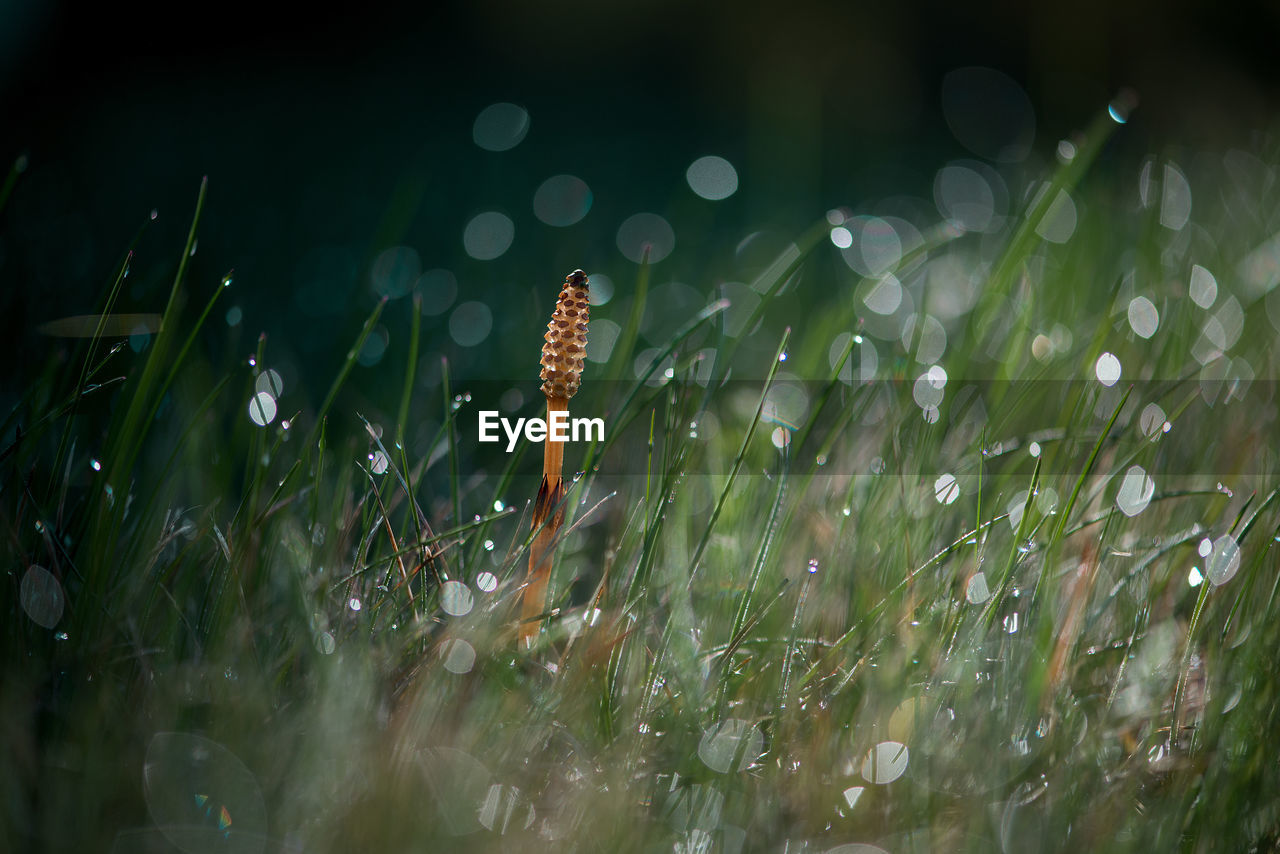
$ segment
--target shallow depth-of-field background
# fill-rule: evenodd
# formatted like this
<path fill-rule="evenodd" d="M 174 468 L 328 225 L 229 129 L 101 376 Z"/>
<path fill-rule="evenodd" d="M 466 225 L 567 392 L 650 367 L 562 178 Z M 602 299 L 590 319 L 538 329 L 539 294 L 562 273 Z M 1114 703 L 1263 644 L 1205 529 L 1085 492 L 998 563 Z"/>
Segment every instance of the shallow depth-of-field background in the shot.
<path fill-rule="evenodd" d="M 1243 32 L 1110 16 L 1102 32 L 1145 35 L 1126 60 L 1081 40 L 1077 24 L 1043 15 L 1001 25 L 1041 52 L 999 54 L 982 31 L 900 13 L 868 17 L 811 3 L 827 25 L 697 12 L 670 32 L 632 8 L 603 23 L 556 12 L 536 21 L 444 11 L 420 43 L 374 13 L 348 33 L 312 21 L 289 43 L 218 17 L 186 52 L 168 47 L 158 23 L 95 83 L 89 71 L 118 22 L 7 11 L 32 44 L 0 68 L 13 123 L 1 139 L 0 271 L 7 350 L 0 379 L 0 529 L 5 576 L 0 644 L 0 836 L 6 849 L 207 852 L 478 850 L 779 851 L 1273 850 L 1280 842 L 1279 426 L 1280 216 L 1270 77 Z M 605 419 L 605 440 L 567 446 L 569 490 L 543 633 L 528 651 L 515 642 L 542 446 L 478 443 L 478 412 L 542 416 L 536 358 L 560 283 L 577 266 L 591 276 L 587 371 L 572 414 Z M 754 66 L 733 50 L 768 28 Z M 33 94 L 44 72 L 65 108 Z M 76 50 L 85 69 L 52 72 Z"/>

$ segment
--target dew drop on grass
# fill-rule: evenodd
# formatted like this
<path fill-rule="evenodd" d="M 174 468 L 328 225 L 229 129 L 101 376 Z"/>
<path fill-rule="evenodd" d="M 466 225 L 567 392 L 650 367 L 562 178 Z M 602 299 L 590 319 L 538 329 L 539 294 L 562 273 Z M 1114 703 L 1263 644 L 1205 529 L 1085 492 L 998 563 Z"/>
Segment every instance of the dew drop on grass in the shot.
<path fill-rule="evenodd" d="M 1104 352 L 1098 359 L 1095 365 L 1095 374 L 1100 383 L 1107 387 L 1111 387 L 1119 381 L 1121 374 L 1121 363 L 1115 355 L 1109 352 Z"/>
<path fill-rule="evenodd" d="M 1212 551 L 1206 561 L 1205 575 L 1213 585 L 1220 586 L 1231 580 L 1240 568 L 1241 558 L 1240 548 L 1237 541 L 1229 534 L 1224 534 L 1213 542 Z"/>
<path fill-rule="evenodd" d="M 476 578 L 476 585 L 479 590 L 487 593 L 492 592 L 496 589 L 498 582 L 496 575 L 487 571 L 483 571 L 478 574 Z"/>
<path fill-rule="evenodd" d="M 32 621 L 43 628 L 52 629 L 63 616 L 65 605 L 65 596 L 61 585 L 55 576 L 43 567 L 34 564 L 29 566 L 20 583 L 20 599 L 23 610 Z"/>
<path fill-rule="evenodd" d="M 348 607 L 354 612 L 359 612 L 362 608 L 362 601 L 357 597 L 351 597 L 348 601 Z"/>
<path fill-rule="evenodd" d="M 96 459 L 91 459 L 89 464 L 92 470 L 96 472 L 100 472 L 102 467 L 100 461 Z"/>
<path fill-rule="evenodd" d="M 380 449 L 368 455 L 369 465 L 370 470 L 373 474 L 378 475 L 385 474 L 389 467 L 389 461 L 386 455 Z"/>
<path fill-rule="evenodd" d="M 502 512 L 505 508 L 505 504 L 500 500 L 495 500 L 493 503 L 493 508 L 495 512 Z"/>
<path fill-rule="evenodd" d="M 847 507 L 843 507 L 841 511 L 843 516 L 848 517 L 851 515 L 851 508 Z"/>
<path fill-rule="evenodd" d="M 1203 538 L 1198 545 L 1197 551 L 1200 557 L 1207 557 L 1213 552 L 1213 542 L 1210 538 Z"/>
<path fill-rule="evenodd" d="M 473 595 L 467 585 L 457 580 L 445 581 L 441 586 L 439 595 L 441 608 L 449 615 L 459 617 L 464 616 L 472 610 L 474 600 Z"/>
<path fill-rule="evenodd" d="M 1038 442 L 1032 441 L 1029 446 L 1029 452 L 1032 458 L 1036 458 L 1041 457 L 1042 449 Z"/>
<path fill-rule="evenodd" d="M 486 551 L 493 551 L 495 547 L 495 542 L 491 539 L 484 539 L 483 546 Z"/>
<path fill-rule="evenodd" d="M 1115 500 L 1118 509 L 1127 516 L 1132 517 L 1142 513 L 1148 505 L 1154 493 L 1154 481 L 1142 467 L 1134 465 L 1126 471 Z"/>
<path fill-rule="evenodd" d="M 1193 565 L 1188 575 L 1188 582 L 1191 587 L 1198 587 L 1203 582 L 1204 578 L 1199 568 Z"/>
<path fill-rule="evenodd" d="M 895 741 L 884 741 L 874 746 L 865 756 L 861 766 L 861 775 L 869 783 L 881 785 L 890 783 L 898 779 L 906 772 L 909 759 L 909 751 L 906 745 Z"/>

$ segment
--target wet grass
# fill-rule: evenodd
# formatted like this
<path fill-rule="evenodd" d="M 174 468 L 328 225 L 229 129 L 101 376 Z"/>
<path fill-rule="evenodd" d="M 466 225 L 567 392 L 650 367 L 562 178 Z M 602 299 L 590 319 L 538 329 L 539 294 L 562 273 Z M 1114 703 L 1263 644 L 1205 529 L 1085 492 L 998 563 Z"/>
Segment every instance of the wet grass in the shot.
<path fill-rule="evenodd" d="M 1109 850 L 1273 850 L 1280 838 L 1278 549 L 1276 343 L 1274 151 L 1202 159 L 1184 199 L 1167 157 L 1090 179 L 1115 123 L 1102 116 L 1063 166 L 1006 176 L 1029 191 L 979 233 L 920 216 L 891 262 L 861 276 L 829 244 L 833 229 L 866 227 L 848 211 L 823 218 L 766 264 L 722 274 L 752 284 L 733 301 L 708 282 L 706 307 L 644 350 L 650 281 L 679 272 L 641 264 L 614 308 L 623 333 L 606 363 L 590 365 L 574 410 L 606 416 L 606 439 L 566 455 L 584 471 L 570 486 L 544 631 L 531 651 L 516 649 L 518 602 L 529 547 L 532 457 L 524 448 L 495 467 L 474 442 L 474 410 L 495 407 L 493 387 L 460 361 L 420 376 L 418 309 L 407 300 L 377 303 L 316 409 L 270 389 L 270 343 L 223 375 L 202 357 L 208 313 L 229 282 L 188 276 L 205 194 L 202 186 L 158 333 L 141 353 L 97 338 L 69 345 L 6 417 L 0 491 L 8 576 L 3 644 L 4 837 L 15 850 L 222 851 L 483 850 L 876 851 Z M 381 315 L 413 317 L 404 381 L 372 412 L 345 411 L 343 390 L 361 376 L 357 356 Z M 1216 273 L 1216 297 L 1206 309 L 1187 296 L 1193 264 Z M 1057 192 L 1068 193 L 1077 219 L 1065 244 L 1044 240 L 1062 227 Z M 280 411 L 260 427 L 249 402 L 266 387 Z M 876 288 L 898 288 L 899 305 L 877 313 Z M 1106 353 L 1122 365 L 1119 380 L 1104 385 Z M 108 312 L 129 258 L 109 277 Z M 430 442 L 411 440 L 414 422 L 427 422 Z M 545 271 L 550 295 L 565 271 Z"/>

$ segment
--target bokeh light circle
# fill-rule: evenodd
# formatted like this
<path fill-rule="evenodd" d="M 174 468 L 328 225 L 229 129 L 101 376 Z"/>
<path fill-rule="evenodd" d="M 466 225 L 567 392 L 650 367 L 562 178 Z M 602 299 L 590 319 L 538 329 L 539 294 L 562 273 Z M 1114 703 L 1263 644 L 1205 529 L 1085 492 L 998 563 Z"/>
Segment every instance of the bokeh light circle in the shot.
<path fill-rule="evenodd" d="M 675 234 L 670 224 L 661 216 L 651 213 L 638 213 L 625 220 L 618 229 L 616 240 L 617 246 L 624 256 L 635 263 L 641 263 L 647 248 L 649 263 L 656 263 L 667 257 L 675 247 Z"/>
<path fill-rule="evenodd" d="M 514 238 L 514 224 L 508 216 L 496 211 L 489 211 L 477 215 L 468 222 L 463 232 L 463 244 L 468 255 L 478 260 L 493 260 L 503 255 L 510 247 Z"/>
<path fill-rule="evenodd" d="M 448 310 L 456 299 L 458 291 L 458 283 L 453 273 L 449 270 L 436 268 L 425 272 L 417 280 L 417 288 L 421 296 L 421 313 L 426 316 L 437 316 Z"/>
<path fill-rule="evenodd" d="M 476 145 L 485 150 L 496 152 L 506 151 L 518 145 L 527 135 L 530 124 L 530 117 L 526 110 L 513 104 L 502 102 L 490 105 L 479 113 L 473 125 L 473 139 Z"/>
<path fill-rule="evenodd" d="M 474 346 L 483 342 L 492 330 L 492 313 L 486 304 L 474 301 L 461 303 L 449 317 L 449 332 L 454 341 L 461 346 Z"/>
<path fill-rule="evenodd" d="M 275 398 L 268 392 L 263 391 L 255 394 L 251 399 L 248 406 L 248 411 L 251 421 L 258 426 L 263 427 L 269 424 L 275 419 L 278 409 Z"/>
<path fill-rule="evenodd" d="M 582 179 L 572 175 L 564 174 L 554 176 L 543 182 L 535 192 L 533 200 L 534 215 L 542 222 L 553 227 L 565 227 L 570 226 L 582 220 L 590 210 L 593 198 L 590 188 Z"/>
<path fill-rule="evenodd" d="M 686 179 L 693 192 L 702 198 L 714 201 L 723 200 L 734 194 L 738 188 L 738 175 L 731 163 L 722 157 L 708 155 L 697 159 L 687 168 Z"/>

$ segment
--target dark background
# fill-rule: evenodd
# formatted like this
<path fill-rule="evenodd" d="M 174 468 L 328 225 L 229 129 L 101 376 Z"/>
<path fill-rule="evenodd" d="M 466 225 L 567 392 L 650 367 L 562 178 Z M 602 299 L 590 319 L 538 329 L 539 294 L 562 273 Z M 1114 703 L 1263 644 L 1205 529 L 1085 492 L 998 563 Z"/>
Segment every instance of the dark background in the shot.
<path fill-rule="evenodd" d="M 230 305 L 242 306 L 244 322 L 209 347 L 244 356 L 266 330 L 279 359 L 311 385 L 325 385 L 376 298 L 367 285 L 368 264 L 378 251 L 396 243 L 416 247 L 425 267 L 449 267 L 464 290 L 505 309 L 495 320 L 495 338 L 530 350 L 538 336 L 526 318 L 546 311 L 561 275 L 574 267 L 606 272 L 624 289 L 635 273 L 613 244 L 618 222 L 636 211 L 656 211 L 677 224 L 677 253 L 654 276 L 697 282 L 737 275 L 734 248 L 746 234 L 763 231 L 784 242 L 829 208 L 901 193 L 928 198 L 935 169 L 954 157 L 972 156 L 949 134 L 938 95 L 945 73 L 970 64 L 996 68 L 1021 83 L 1036 111 L 1033 162 L 1051 167 L 1055 141 L 1083 126 L 1122 86 L 1136 89 L 1141 104 L 1103 165 L 1128 163 L 1149 150 L 1246 145 L 1271 126 L 1280 89 L 1274 55 L 1280 6 L 1178 2 L 934 4 L 877 3 L 581 2 L 352 5 L 331 12 L 294 4 L 85 4 L 6 0 L 0 3 L 0 154 L 6 166 L 24 154 L 28 163 L 0 220 L 0 310 L 11 347 L 5 385 L 46 358 L 53 344 L 33 327 L 50 318 L 92 311 L 126 245 L 154 208 L 160 214 L 143 237 L 120 310 L 160 311 L 202 176 L 211 184 L 191 281 L 201 300 L 229 268 L 237 271 Z M 581 176 L 595 193 L 591 214 L 570 229 L 553 229 L 532 218 L 528 199 L 545 177 L 566 172 Z M 471 144 L 476 113 L 496 100 L 518 103 L 531 113 L 530 135 L 512 151 L 492 154 Z M 498 261 L 478 262 L 461 252 L 461 227 L 475 212 L 502 209 L 516 221 L 516 244 Z M 706 203 L 690 193 L 683 172 L 692 159 L 709 152 L 727 157 L 739 171 L 742 189 L 726 202 Z M 426 356 L 450 355 L 475 376 L 516 378 L 499 352 L 460 351 L 447 337 L 444 316 L 424 320 Z M 386 311 L 390 361 L 404 344 L 406 303 Z"/>

